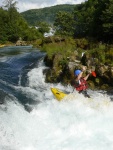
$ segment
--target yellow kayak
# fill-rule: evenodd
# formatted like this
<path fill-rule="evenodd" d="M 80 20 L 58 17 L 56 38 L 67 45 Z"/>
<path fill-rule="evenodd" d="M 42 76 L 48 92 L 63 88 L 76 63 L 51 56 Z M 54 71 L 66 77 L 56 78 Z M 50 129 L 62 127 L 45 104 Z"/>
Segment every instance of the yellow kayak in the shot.
<path fill-rule="evenodd" d="M 56 88 L 51 88 L 51 90 L 56 99 L 60 101 L 66 96 L 69 94 L 66 94 L 58 89 Z"/>

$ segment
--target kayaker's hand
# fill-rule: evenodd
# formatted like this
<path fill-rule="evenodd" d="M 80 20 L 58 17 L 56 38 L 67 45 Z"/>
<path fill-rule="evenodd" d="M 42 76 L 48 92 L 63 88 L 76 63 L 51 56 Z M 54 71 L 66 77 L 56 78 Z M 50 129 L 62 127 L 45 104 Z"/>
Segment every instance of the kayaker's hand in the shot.
<path fill-rule="evenodd" d="M 86 66 L 82 66 L 82 70 L 83 72 L 86 71 Z"/>
<path fill-rule="evenodd" d="M 92 70 L 90 68 L 87 72 L 89 73 L 87 74 L 91 74 L 92 72 Z"/>

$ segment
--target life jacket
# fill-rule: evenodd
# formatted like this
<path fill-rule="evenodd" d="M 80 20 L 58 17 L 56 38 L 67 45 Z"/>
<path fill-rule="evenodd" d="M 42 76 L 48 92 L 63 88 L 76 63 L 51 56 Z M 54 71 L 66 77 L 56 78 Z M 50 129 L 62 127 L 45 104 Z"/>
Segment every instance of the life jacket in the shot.
<path fill-rule="evenodd" d="M 79 82 L 80 80 L 80 84 L 75 84 L 74 87 L 75 87 L 77 91 L 82 91 L 87 89 L 88 87 L 86 80 L 84 78 L 80 78 Z"/>

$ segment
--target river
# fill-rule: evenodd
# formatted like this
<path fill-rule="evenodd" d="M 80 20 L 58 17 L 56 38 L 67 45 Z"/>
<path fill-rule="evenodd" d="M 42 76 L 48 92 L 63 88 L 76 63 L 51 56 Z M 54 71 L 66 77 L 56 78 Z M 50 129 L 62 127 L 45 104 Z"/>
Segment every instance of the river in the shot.
<path fill-rule="evenodd" d="M 18 47 L 14 46 L 12 47 L 8 47 L 0 48 L 0 150 L 113 150 L 113 109 L 112 94 L 108 95 L 105 91 L 93 91 L 89 89 L 88 92 L 92 98 L 90 99 L 86 98 L 82 95 L 73 90 L 73 88 L 69 85 L 65 87 L 59 83 L 60 84 L 53 84 L 45 83 L 45 75 L 43 74 L 43 70 L 46 69 L 43 60 L 45 53 L 40 52 L 39 50 L 30 46 Z M 64 100 L 60 102 L 55 99 L 50 89 L 51 87 L 55 87 L 70 92 L 70 93 Z"/>

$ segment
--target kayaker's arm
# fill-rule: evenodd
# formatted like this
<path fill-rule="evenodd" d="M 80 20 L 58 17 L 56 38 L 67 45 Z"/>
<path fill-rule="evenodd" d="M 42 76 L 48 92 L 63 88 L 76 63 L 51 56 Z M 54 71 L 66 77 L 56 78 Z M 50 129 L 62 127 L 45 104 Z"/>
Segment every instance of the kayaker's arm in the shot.
<path fill-rule="evenodd" d="M 85 68 L 87 67 L 83 66 L 80 74 L 77 76 L 76 81 L 79 81 L 82 76 L 83 72 L 87 69 Z M 84 78 L 83 76 L 84 80 L 87 80 L 90 74 L 91 74 L 91 70 L 89 70 L 89 72 Z"/>
<path fill-rule="evenodd" d="M 87 80 L 90 74 L 89 72 L 84 78 L 84 80 Z"/>
<path fill-rule="evenodd" d="M 89 70 L 88 73 L 84 78 L 84 80 L 87 80 L 91 73 L 91 70 Z"/>
<path fill-rule="evenodd" d="M 86 66 L 83 66 L 80 74 L 77 76 L 76 81 L 79 81 L 82 76 L 83 72 L 86 70 Z M 87 78 L 88 78 L 88 77 L 87 76 Z"/>

